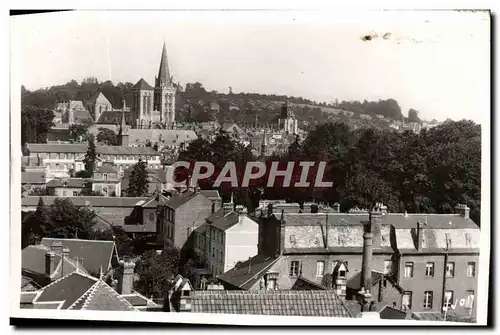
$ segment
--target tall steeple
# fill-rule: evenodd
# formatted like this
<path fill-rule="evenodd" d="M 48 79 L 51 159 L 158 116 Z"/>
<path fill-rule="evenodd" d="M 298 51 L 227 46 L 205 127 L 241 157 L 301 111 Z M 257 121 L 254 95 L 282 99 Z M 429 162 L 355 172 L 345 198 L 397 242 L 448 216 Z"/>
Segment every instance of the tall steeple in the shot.
<path fill-rule="evenodd" d="M 119 146 L 128 146 L 128 135 L 126 122 L 125 115 L 125 101 L 123 101 L 124 106 L 122 110 L 120 126 L 119 125 L 119 130 L 117 136 L 117 141 Z"/>
<path fill-rule="evenodd" d="M 162 87 L 167 85 L 170 84 L 171 80 L 168 64 L 166 45 L 164 41 L 162 53 L 157 81 L 156 86 L 158 87 Z"/>

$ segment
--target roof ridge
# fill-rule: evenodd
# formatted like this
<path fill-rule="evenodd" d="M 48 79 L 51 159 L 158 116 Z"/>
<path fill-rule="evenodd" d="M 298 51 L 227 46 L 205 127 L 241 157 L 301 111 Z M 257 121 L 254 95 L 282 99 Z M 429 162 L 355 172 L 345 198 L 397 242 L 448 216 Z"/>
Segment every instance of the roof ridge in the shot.
<path fill-rule="evenodd" d="M 75 305 L 81 301 L 82 299 L 86 299 L 88 298 L 87 293 L 89 293 L 94 287 L 97 283 L 96 281 L 91 287 L 84 292 L 74 303 L 67 308 L 69 310 L 73 309 Z M 84 304 L 85 306 L 85 303 Z"/>
<path fill-rule="evenodd" d="M 72 275 L 80 275 L 95 280 L 96 278 L 77 272 L 72 272 L 54 281 L 41 289 L 40 292 L 44 292 L 46 289 L 50 287 Z M 33 301 L 34 302 L 38 299 L 38 295 Z"/>
<path fill-rule="evenodd" d="M 102 240 L 94 240 L 80 239 L 76 239 L 60 238 L 44 238 L 46 237 L 42 238 L 42 242 L 44 239 L 47 240 L 59 240 L 74 241 L 78 241 L 93 242 L 110 243 L 114 243 L 114 241 Z"/>
<path fill-rule="evenodd" d="M 90 302 L 94 295 L 101 281 L 100 279 L 94 283 L 85 294 L 81 296 L 81 298 L 85 296 L 87 293 L 88 291 L 88 296 L 86 297 L 82 307 L 81 310 L 86 310 L 86 308 Z"/>
<path fill-rule="evenodd" d="M 94 286 L 92 292 L 90 292 L 89 296 L 86 300 L 82 308 L 82 310 L 86 310 L 91 301 L 95 295 L 96 292 L 100 285 L 108 290 L 113 296 L 117 297 L 120 301 L 124 303 L 130 307 L 135 311 L 139 311 L 133 305 L 124 298 L 117 292 L 104 281 L 101 279 L 99 279 Z"/>
<path fill-rule="evenodd" d="M 269 268 L 277 262 L 277 260 L 281 258 L 281 255 L 279 255 L 276 259 L 271 262 L 268 266 L 262 269 L 253 276 L 251 277 L 247 280 L 238 286 L 241 287 L 243 286 L 255 277 L 261 273 L 265 270 L 269 269 Z"/>

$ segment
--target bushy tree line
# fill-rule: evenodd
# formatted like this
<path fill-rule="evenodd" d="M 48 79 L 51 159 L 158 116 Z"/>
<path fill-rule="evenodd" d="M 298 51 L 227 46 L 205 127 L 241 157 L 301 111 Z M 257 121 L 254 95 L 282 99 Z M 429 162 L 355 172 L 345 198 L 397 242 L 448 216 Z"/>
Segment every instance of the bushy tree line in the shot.
<path fill-rule="evenodd" d="M 344 123 L 327 123 L 310 132 L 302 144 L 297 139 L 290 147 L 287 154 L 281 157 L 271 157 L 267 159 L 267 173 L 261 179 L 251 183 L 250 187 L 233 189 L 226 183 L 221 185 L 220 190 L 225 197 L 232 191 L 239 202 L 251 208 L 257 205 L 261 190 L 265 199 L 282 199 L 302 203 L 313 200 L 331 203 L 339 202 L 343 211 L 355 207 L 370 208 L 375 201 L 383 201 L 391 212 L 438 213 L 452 213 L 457 203 L 466 203 L 471 209 L 471 217 L 475 222 L 480 223 L 481 155 L 481 130 L 479 125 L 466 120 L 457 122 L 449 122 L 417 134 L 410 132 L 400 133 L 369 128 L 354 130 Z M 241 183 L 245 162 L 256 159 L 247 148 L 242 147 L 226 134 L 220 133 L 212 144 L 202 139 L 194 140 L 185 151 L 180 153 L 179 160 L 188 161 L 211 161 L 218 172 L 227 161 L 237 161 L 238 178 Z M 327 161 L 324 180 L 333 182 L 333 188 L 320 188 L 311 186 L 307 188 L 283 187 L 283 178 L 277 178 L 274 188 L 266 186 L 271 161 L 280 161 L 280 169 L 285 169 L 288 162 L 294 161 L 297 167 L 299 161 Z M 200 188 L 210 188 L 217 177 L 217 173 L 210 178 L 200 181 Z M 294 169 L 291 185 L 300 179 L 300 169 Z M 308 181 L 314 182 L 317 171 L 317 163 L 315 168 L 311 168 Z M 178 181 L 183 179 L 193 172 L 179 170 Z"/>

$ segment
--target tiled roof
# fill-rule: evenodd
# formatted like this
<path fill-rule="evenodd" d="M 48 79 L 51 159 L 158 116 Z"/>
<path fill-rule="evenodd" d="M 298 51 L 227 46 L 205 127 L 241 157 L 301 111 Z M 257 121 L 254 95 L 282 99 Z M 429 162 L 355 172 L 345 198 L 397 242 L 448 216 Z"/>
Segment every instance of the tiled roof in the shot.
<path fill-rule="evenodd" d="M 85 154 L 87 149 L 87 144 L 50 144 L 32 143 L 28 143 L 27 148 L 30 153 L 80 153 Z"/>
<path fill-rule="evenodd" d="M 156 224 L 146 224 L 142 225 L 136 224 L 138 225 L 124 225 L 120 227 L 126 232 L 131 233 L 155 233 L 156 231 Z"/>
<path fill-rule="evenodd" d="M 20 302 L 21 304 L 32 303 L 36 296 L 37 296 L 38 292 L 21 292 L 20 298 Z"/>
<path fill-rule="evenodd" d="M 102 280 L 100 280 L 94 284 L 92 288 L 78 301 L 69 309 L 76 310 L 98 310 L 102 311 L 106 310 L 111 311 L 137 311 L 137 309 Z"/>
<path fill-rule="evenodd" d="M 299 276 L 296 280 L 294 284 L 292 286 L 291 290 L 295 290 L 299 291 L 306 290 L 327 290 L 325 289 L 327 288 L 322 285 L 309 280 L 308 279 L 303 277 L 304 276 Z"/>
<path fill-rule="evenodd" d="M 269 269 L 280 257 L 271 257 L 263 255 L 257 255 L 250 259 L 241 263 L 228 271 L 216 277 L 219 278 L 218 279 L 231 285 L 243 289 L 248 289 L 256 283 L 268 268 Z"/>
<path fill-rule="evenodd" d="M 225 230 L 231 227 L 237 223 L 238 223 L 239 219 L 239 214 L 235 212 L 231 212 L 226 215 L 213 222 L 212 225 L 217 228 L 223 230 Z"/>
<path fill-rule="evenodd" d="M 101 267 L 103 271 L 107 271 L 111 265 L 110 264 L 113 253 L 115 250 L 115 245 L 113 241 L 92 240 L 70 239 L 43 238 L 40 244 L 50 247 L 54 242 L 59 241 L 70 250 L 70 257 L 74 259 L 81 259 L 83 263 L 83 267 L 91 273 L 95 274 L 99 274 Z"/>
<path fill-rule="evenodd" d="M 102 127 L 104 125 L 112 125 L 113 131 L 117 132 L 116 126 L 113 126 L 120 123 L 121 121 L 123 111 L 121 110 L 108 110 L 101 113 L 98 120 L 96 123 L 98 127 Z M 126 124 L 130 124 L 131 114 L 129 111 L 125 110 L 124 112 L 125 116 Z"/>
<path fill-rule="evenodd" d="M 147 83 L 142 77 L 133 87 L 133 89 L 148 90 L 154 90 L 154 88 Z"/>
<path fill-rule="evenodd" d="M 150 300 L 145 297 L 142 295 L 136 292 L 133 292 L 135 293 L 124 295 L 121 297 L 128 301 L 131 305 L 138 307 L 143 306 L 147 306 Z"/>
<path fill-rule="evenodd" d="M 438 312 L 413 312 L 411 316 L 411 318 L 415 320 L 434 321 L 444 321 L 442 313 Z"/>
<path fill-rule="evenodd" d="M 361 282 L 362 278 L 362 273 L 358 272 L 348 280 L 347 281 L 347 288 L 354 290 L 360 290 L 362 286 Z M 376 271 L 372 271 L 371 276 L 371 281 L 372 285 L 374 285 L 384 276 L 383 273 L 378 272 Z"/>
<path fill-rule="evenodd" d="M 329 317 L 350 317 L 350 314 L 336 294 L 332 291 L 266 291 L 262 292 L 230 291 L 217 291 L 194 291 L 192 301 L 192 312 L 199 313 L 247 314 L 260 315 L 314 316 Z"/>
<path fill-rule="evenodd" d="M 158 156 L 161 155 L 151 147 L 136 147 L 114 146 L 105 146 L 101 145 L 96 147 L 96 153 L 102 155 L 151 155 Z"/>
<path fill-rule="evenodd" d="M 81 188 L 85 187 L 86 179 L 80 178 L 68 178 L 63 180 L 61 179 L 53 179 L 48 182 L 47 181 L 46 187 L 49 188 L 60 187 L 77 188 Z"/>
<path fill-rule="evenodd" d="M 45 184 L 45 172 L 43 171 L 37 172 L 39 171 L 28 172 L 24 172 L 24 170 L 21 174 L 21 183 L 24 184 Z"/>
<path fill-rule="evenodd" d="M 116 168 L 109 164 L 103 164 L 102 166 L 97 168 L 94 172 L 97 173 L 116 173 L 118 172 Z"/>
<path fill-rule="evenodd" d="M 107 197 L 85 196 L 78 196 L 76 197 L 71 197 L 71 202 L 76 206 L 86 206 L 86 202 L 88 202 L 88 205 L 92 207 L 129 207 L 133 208 L 139 201 L 143 201 L 149 199 L 146 197 Z M 22 206 L 27 206 L 36 207 L 40 198 L 39 196 L 27 196 L 22 199 Z M 59 197 L 55 196 L 43 196 L 42 198 L 45 205 L 49 206 Z"/>

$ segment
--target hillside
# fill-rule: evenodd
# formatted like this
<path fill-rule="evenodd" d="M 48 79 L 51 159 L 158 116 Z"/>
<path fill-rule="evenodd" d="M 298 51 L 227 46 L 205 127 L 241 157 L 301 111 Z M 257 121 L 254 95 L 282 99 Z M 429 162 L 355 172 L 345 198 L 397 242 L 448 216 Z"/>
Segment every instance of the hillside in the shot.
<path fill-rule="evenodd" d="M 399 121 L 404 118 L 397 100 L 392 99 L 373 101 L 348 101 L 336 102 L 335 105 L 315 102 L 305 98 L 253 93 L 221 93 L 214 91 L 208 91 L 198 82 L 193 84 L 188 83 L 185 88 L 177 87 L 176 101 L 177 121 L 182 122 L 200 122 L 214 120 L 226 122 L 272 124 L 276 123 L 280 113 L 280 109 L 284 102 L 289 101 L 297 118 L 305 129 L 329 121 L 342 121 L 358 127 L 368 126 L 382 129 L 387 128 L 391 121 Z M 58 102 L 73 100 L 81 100 L 85 102 L 92 98 L 97 92 L 102 92 L 116 109 L 121 108 L 123 99 L 130 106 L 132 102 L 131 93 L 132 83 L 119 83 L 115 85 L 110 81 L 100 82 L 95 78 L 87 78 L 80 84 L 74 80 L 63 85 L 53 86 L 47 89 L 41 89 L 34 91 L 29 91 L 22 87 L 22 104 L 47 109 L 54 109 Z M 409 110 L 409 117 L 404 120 L 412 122 L 420 122 L 417 111 Z"/>

